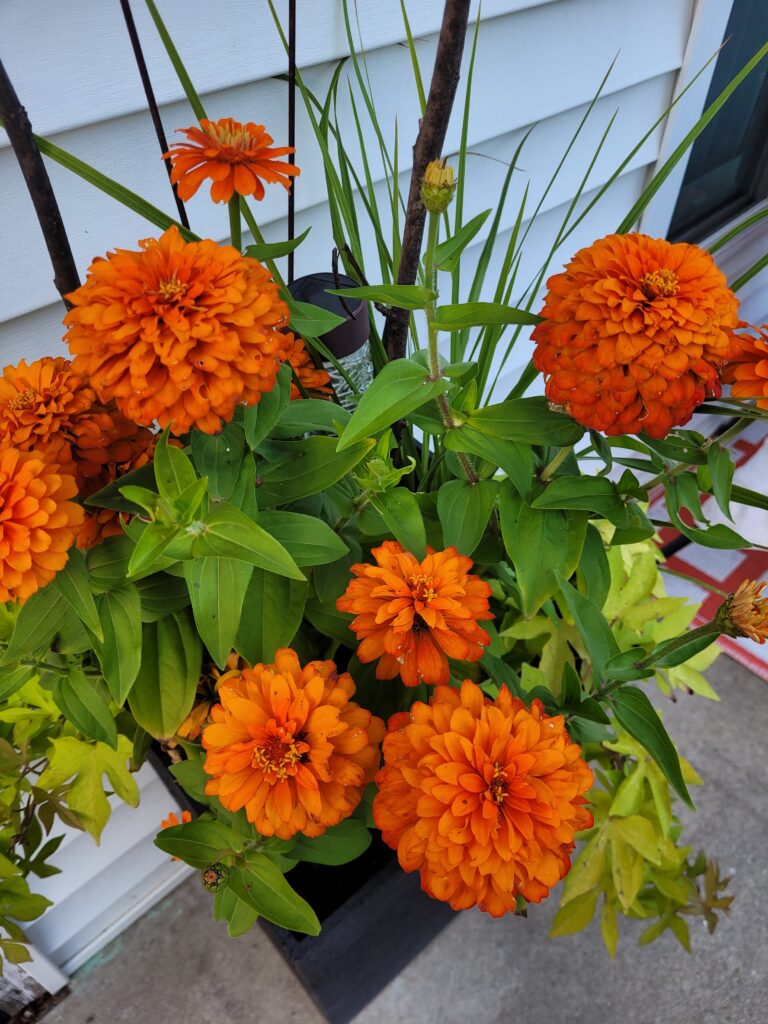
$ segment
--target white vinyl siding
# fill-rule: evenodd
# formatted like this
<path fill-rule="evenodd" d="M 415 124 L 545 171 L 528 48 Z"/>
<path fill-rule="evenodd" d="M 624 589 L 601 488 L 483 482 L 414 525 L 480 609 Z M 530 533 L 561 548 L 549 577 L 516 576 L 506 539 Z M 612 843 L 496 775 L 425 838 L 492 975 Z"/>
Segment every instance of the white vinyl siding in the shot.
<path fill-rule="evenodd" d="M 494 205 L 509 161 L 525 129 L 535 124 L 512 180 L 496 255 L 488 271 L 483 299 L 493 297 L 498 264 L 529 179 L 529 217 L 612 60 L 617 60 L 603 93 L 529 231 L 513 301 L 538 271 L 611 116 L 620 111 L 576 210 L 581 210 L 669 104 L 688 41 L 695 0 L 484 0 L 473 91 L 465 201 L 465 218 Z M 118 3 L 101 0 L 0 0 L 0 45 L 6 67 L 36 131 L 142 195 L 174 217 L 175 209 Z M 181 876 L 181 869 L 158 852 L 150 840 L 158 821 L 173 805 L 150 769 L 143 769 L 141 808 L 117 807 L 99 848 L 85 835 L 71 835 L 55 860 L 64 872 L 39 886 L 58 903 L 29 932 L 41 951 L 69 971 Z M 285 73 L 287 62 L 264 1 L 240 0 L 156 0 L 210 116 L 263 122 L 279 144 L 286 142 L 287 85 L 271 76 Z M 0 364 L 62 353 L 62 307 L 34 212 L 8 142 L 0 131 Z M 394 124 L 398 126 L 401 187 L 407 194 L 409 152 L 418 126 L 419 110 L 398 0 L 356 0 L 373 92 L 390 153 L 394 153 Z M 158 233 L 150 224 L 50 161 L 48 166 L 81 277 L 93 257 Z M 296 187 L 297 233 L 312 225 L 312 233 L 296 254 L 296 274 L 330 269 L 331 235 L 322 163 L 299 100 L 296 161 L 303 170 Z M 298 57 L 308 85 L 322 97 L 347 43 L 340 0 L 298 0 Z M 614 229 L 640 193 L 659 154 L 660 130 L 634 156 L 607 194 L 554 255 L 553 271 L 577 248 Z M 195 122 L 142 1 L 132 2 L 167 135 Z M 443 6 L 442 0 L 405 0 L 426 83 L 430 78 Z M 187 206 L 193 229 L 203 237 L 226 238 L 227 209 L 210 203 L 205 186 Z M 286 193 L 274 186 L 254 209 L 268 239 L 285 238 Z M 352 159 L 358 151 L 344 80 L 339 90 L 339 115 Z M 445 153 L 458 147 L 466 75 L 462 77 Z M 502 370 L 502 383 L 527 361 L 531 349 L 524 337 Z M 369 280 L 377 281 L 378 262 L 370 230 L 364 233 Z M 386 195 L 383 167 L 374 144 L 371 165 L 382 206 Z M 485 237 L 483 232 L 466 255 L 463 281 L 468 283 Z M 287 1 L 277 0 L 282 17 L 287 20 Z"/>

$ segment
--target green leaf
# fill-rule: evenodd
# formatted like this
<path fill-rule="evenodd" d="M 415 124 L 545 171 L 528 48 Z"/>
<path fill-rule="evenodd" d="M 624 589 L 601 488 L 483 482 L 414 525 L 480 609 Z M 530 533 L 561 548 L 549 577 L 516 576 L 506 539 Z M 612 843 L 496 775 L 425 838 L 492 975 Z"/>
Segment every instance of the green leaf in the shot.
<path fill-rule="evenodd" d="M 33 670 L 30 666 L 20 665 L 16 666 L 10 665 L 3 665 L 0 669 L 0 702 L 5 701 L 16 692 L 30 680 L 33 674 Z"/>
<path fill-rule="evenodd" d="M 277 648 L 289 646 L 301 624 L 307 589 L 307 584 L 255 568 L 243 599 L 238 631 L 234 643 L 235 648 L 252 665 L 258 663 L 272 663 Z"/>
<path fill-rule="evenodd" d="M 102 779 L 105 774 L 111 788 L 122 801 L 134 807 L 139 803 L 139 792 L 135 779 L 127 768 L 133 744 L 125 735 L 118 735 L 116 751 L 102 742 L 86 743 L 74 737 L 62 736 L 52 739 L 48 766 L 36 783 L 43 790 L 52 790 L 74 779 L 66 794 L 66 805 L 78 816 L 86 830 L 98 841 L 111 812 Z"/>
<path fill-rule="evenodd" d="M 446 390 L 447 382 L 441 378 L 435 381 L 429 381 L 425 367 L 407 359 L 397 359 L 386 364 L 362 396 L 356 410 L 339 439 L 337 449 L 340 453 L 362 439 L 377 433 L 426 404 Z"/>
<path fill-rule="evenodd" d="M 162 573 L 149 575 L 137 582 L 141 604 L 141 622 L 148 622 L 157 621 L 172 613 L 187 607 L 190 603 L 188 590 L 184 579 Z"/>
<path fill-rule="evenodd" d="M 609 563 L 602 537 L 597 529 L 589 523 L 587 527 L 584 546 L 579 564 L 579 571 L 583 577 L 586 584 L 587 597 L 599 608 L 603 607 L 611 585 L 611 576 Z"/>
<path fill-rule="evenodd" d="M 661 862 L 661 852 L 659 847 L 662 837 L 654 830 L 651 820 L 640 815 L 635 814 L 612 821 L 610 827 L 613 835 L 619 834 L 625 842 L 631 846 L 647 861 L 658 866 Z"/>
<path fill-rule="evenodd" d="M 163 554 L 180 532 L 178 526 L 163 526 L 158 523 L 147 523 L 143 529 L 129 561 L 127 574 L 128 578 L 133 578 L 163 566 L 162 559 Z"/>
<path fill-rule="evenodd" d="M 115 749 L 117 748 L 117 728 L 107 702 L 101 692 L 79 667 L 73 667 L 67 676 L 59 678 L 54 689 L 54 700 L 66 717 L 76 729 L 89 739 L 98 740 Z"/>
<path fill-rule="evenodd" d="M 595 604 L 576 590 L 563 576 L 555 572 L 558 584 L 571 614 L 575 621 L 588 652 L 592 663 L 595 681 L 601 681 L 605 679 L 606 666 L 610 659 L 619 654 L 619 648 L 608 623 L 601 611 Z"/>
<path fill-rule="evenodd" d="M 615 483 L 601 477 L 587 476 L 558 476 L 548 482 L 544 490 L 532 503 L 535 508 L 558 508 L 586 510 L 607 518 L 624 506 Z"/>
<path fill-rule="evenodd" d="M 648 661 L 655 669 L 675 667 L 682 664 L 710 646 L 715 642 L 720 634 L 718 627 L 713 624 L 711 631 L 700 633 L 696 631 L 691 632 L 688 639 L 681 643 L 682 637 L 675 637 L 656 646 L 647 656 Z"/>
<path fill-rule="evenodd" d="M 554 937 L 572 934 L 583 930 L 588 926 L 594 916 L 599 890 L 595 888 L 569 901 L 560 907 L 556 914 L 549 932 L 549 937 Z"/>
<path fill-rule="evenodd" d="M 156 738 L 167 738 L 173 736 L 193 707 L 202 661 L 202 644 L 187 612 L 177 612 L 156 622 L 143 624 L 142 633 L 142 660 L 140 669 L 129 695 L 129 703 L 132 714 L 140 726 Z"/>
<path fill-rule="evenodd" d="M 463 480 L 452 480 L 445 483 L 440 487 L 437 497 L 437 508 L 443 531 L 445 546 L 454 546 L 461 555 L 471 556 L 484 534 L 497 498 L 499 486 L 497 481 L 489 479 L 473 484 Z"/>
<path fill-rule="evenodd" d="M 717 444 L 712 444 L 707 451 L 708 467 L 710 472 L 712 484 L 712 492 L 719 507 L 729 519 L 733 519 L 730 509 L 730 502 L 734 471 L 734 464 L 728 449 Z"/>
<path fill-rule="evenodd" d="M 291 856 L 299 860 L 328 865 L 343 865 L 357 858 L 368 848 L 371 842 L 371 833 L 362 821 L 354 818 L 348 818 L 337 825 L 329 828 L 320 836 L 313 838 L 300 834 L 291 851 Z"/>
<path fill-rule="evenodd" d="M 129 585 L 96 596 L 96 606 L 103 635 L 103 641 L 94 643 L 93 647 L 103 676 L 114 698 L 122 706 L 137 675 L 141 660 L 141 600 L 137 588 Z"/>
<path fill-rule="evenodd" d="M 201 476 L 208 478 L 208 492 L 215 501 L 225 500 L 230 498 L 238 480 L 242 460 L 245 449 L 245 435 L 243 430 L 238 424 L 230 422 L 224 425 L 220 433 L 215 435 L 210 435 L 194 430 L 191 436 L 191 447 L 195 465 Z"/>
<path fill-rule="evenodd" d="M 424 309 L 428 303 L 437 297 L 435 292 L 427 288 L 417 285 L 377 285 L 335 289 L 327 289 L 329 294 L 355 299 L 380 303 L 399 308 L 411 310 Z"/>
<path fill-rule="evenodd" d="M 152 490 L 156 487 L 156 482 L 154 466 L 151 462 L 128 472 L 84 500 L 84 505 L 89 506 L 107 508 L 117 511 L 135 513 L 141 509 L 121 494 L 123 487 L 132 486 L 137 486 Z"/>
<path fill-rule="evenodd" d="M 75 548 L 70 550 L 67 562 L 52 581 L 51 586 L 60 592 L 80 620 L 98 640 L 103 640 L 102 628 L 89 584 L 85 558 L 82 552 Z"/>
<path fill-rule="evenodd" d="M 9 645 L 0 661 L 0 665 L 10 665 L 27 655 L 32 654 L 49 647 L 54 637 L 72 614 L 71 606 L 60 591 L 50 586 L 36 592 L 23 604 L 15 622 Z"/>
<path fill-rule="evenodd" d="M 205 520 L 205 529 L 194 541 L 192 551 L 195 558 L 210 556 L 237 559 L 293 579 L 304 580 L 304 575 L 284 547 L 273 537 L 241 511 L 228 503 L 220 503 Z"/>
<path fill-rule="evenodd" d="M 127 573 L 127 569 L 134 546 L 130 538 L 124 535 L 109 537 L 96 546 L 89 549 L 86 553 L 86 561 L 90 584 L 95 592 L 116 589 L 124 586 Z"/>
<path fill-rule="evenodd" d="M 275 385 L 272 390 L 263 394 L 257 404 L 247 407 L 243 411 L 243 420 L 246 440 L 250 449 L 255 450 L 268 435 L 280 418 L 289 403 L 292 375 L 289 363 L 283 363 L 278 372 Z"/>
<path fill-rule="evenodd" d="M 293 331 L 303 337 L 320 338 L 327 333 L 345 322 L 344 318 L 318 306 L 296 300 L 286 290 L 281 290 L 281 295 L 288 304 L 290 313 L 290 326 Z"/>
<path fill-rule="evenodd" d="M 444 437 L 444 444 L 448 450 L 476 455 L 499 467 L 508 477 L 520 495 L 527 496 L 531 488 L 533 477 L 533 452 L 530 444 L 518 444 L 490 436 L 472 428 L 465 424 L 459 428 L 446 431 Z"/>
<path fill-rule="evenodd" d="M 299 513 L 277 510 L 266 510 L 259 513 L 258 520 L 260 525 L 283 545 L 298 566 L 316 566 L 333 562 L 347 554 L 347 545 L 327 523 L 316 517 Z"/>
<path fill-rule="evenodd" d="M 249 563 L 229 558 L 203 558 L 184 562 L 184 570 L 196 626 L 202 640 L 214 661 L 220 668 L 224 668 L 226 660 L 234 646 L 239 626 L 243 604 L 253 570 Z"/>
<path fill-rule="evenodd" d="M 280 927 L 310 935 L 319 935 L 320 924 L 314 911 L 290 886 L 277 866 L 265 854 L 249 856 L 246 870 L 233 869 L 230 876 L 229 887 L 263 917 Z"/>
<path fill-rule="evenodd" d="M 545 510 L 533 509 L 522 500 L 509 483 L 505 482 L 501 487 L 500 517 L 502 536 L 507 553 L 516 571 L 526 618 L 530 618 L 557 589 L 556 572 L 571 575 L 578 565 L 586 533 L 587 517 L 585 513 L 562 510 Z"/>
<path fill-rule="evenodd" d="M 465 224 L 452 236 L 437 245 L 434 250 L 433 259 L 435 267 L 448 273 L 452 272 L 457 265 L 461 254 L 480 230 L 492 211 L 489 209 L 475 216 Z"/>
<path fill-rule="evenodd" d="M 456 331 L 476 326 L 500 326 L 512 324 L 533 325 L 540 323 L 542 318 L 526 310 L 494 302 L 469 302 L 460 304 L 438 306 L 432 326 L 441 331 Z"/>
<path fill-rule="evenodd" d="M 300 437 L 308 433 L 316 432 L 337 434 L 348 422 L 352 414 L 343 407 L 331 401 L 320 399 L 297 399 L 290 402 L 272 431 L 271 436 L 278 439 Z"/>
<path fill-rule="evenodd" d="M 356 636 L 350 629 L 349 624 L 352 620 L 352 616 L 337 611 L 333 605 L 324 605 L 314 600 L 307 600 L 303 614 L 320 634 L 333 639 L 353 650 L 357 647 L 358 642 Z"/>
<path fill-rule="evenodd" d="M 154 839 L 155 845 L 164 852 L 181 860 L 198 869 L 203 869 L 212 863 L 219 862 L 229 851 L 240 852 L 245 844 L 245 839 L 238 832 L 219 822 L 203 819 L 197 819 L 190 822 L 165 828 Z"/>
<path fill-rule="evenodd" d="M 158 439 L 155 449 L 153 459 L 156 484 L 160 495 L 171 501 L 197 482 L 197 477 L 193 466 L 190 460 L 179 447 L 169 444 L 170 427 L 166 427 Z"/>
<path fill-rule="evenodd" d="M 257 491 L 259 505 L 263 507 L 284 504 L 328 490 L 358 464 L 374 445 L 374 440 L 366 438 L 350 446 L 346 446 L 344 451 L 337 450 L 337 438 L 323 436 L 313 436 L 300 441 L 279 442 L 286 454 L 285 460 L 265 467 L 260 472 Z"/>
<path fill-rule="evenodd" d="M 468 426 L 490 436 L 506 441 L 512 441 L 524 444 L 549 445 L 561 447 L 576 443 L 584 434 L 584 428 L 568 416 L 550 409 L 546 398 L 514 398 L 500 404 L 485 407 L 472 413 L 467 421 Z"/>
<path fill-rule="evenodd" d="M 226 920 L 228 935 L 232 938 L 238 937 L 248 932 L 259 918 L 259 914 L 249 903 L 242 899 L 227 885 L 218 890 L 214 895 L 214 917 L 216 921 Z"/>
<path fill-rule="evenodd" d="M 295 251 L 306 238 L 311 230 L 309 226 L 305 231 L 295 238 L 278 242 L 253 244 L 245 247 L 245 254 L 249 257 L 263 262 L 268 259 L 276 259 L 287 255 Z"/>
<path fill-rule="evenodd" d="M 677 793 L 690 808 L 694 807 L 683 778 L 678 754 L 656 711 L 645 693 L 634 686 L 622 686 L 610 695 L 616 717 L 620 725 L 650 753 Z"/>
<path fill-rule="evenodd" d="M 644 864 L 642 859 L 635 849 L 624 841 L 616 826 L 623 823 L 623 819 L 611 823 L 611 865 L 613 881 L 617 896 L 625 912 L 629 911 L 636 899 L 642 885 L 644 872 Z"/>
<path fill-rule="evenodd" d="M 377 495 L 370 495 L 370 503 L 382 517 L 388 529 L 404 548 L 421 560 L 426 556 L 426 532 L 421 510 L 415 495 L 411 491 L 401 487 L 398 487 Z"/>

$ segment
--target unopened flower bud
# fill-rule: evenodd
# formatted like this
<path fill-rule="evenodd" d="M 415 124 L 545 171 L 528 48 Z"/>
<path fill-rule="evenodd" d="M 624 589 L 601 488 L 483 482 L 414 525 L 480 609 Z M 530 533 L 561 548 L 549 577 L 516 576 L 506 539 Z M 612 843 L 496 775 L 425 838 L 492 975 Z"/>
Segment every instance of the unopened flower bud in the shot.
<path fill-rule="evenodd" d="M 227 867 L 221 863 L 215 863 L 207 866 L 201 873 L 201 877 L 202 883 L 205 889 L 211 892 L 215 892 L 227 884 L 229 876 L 229 871 Z"/>
<path fill-rule="evenodd" d="M 760 644 L 764 643 L 768 637 L 768 598 L 761 595 L 766 586 L 765 582 L 745 580 L 739 586 L 736 591 L 727 598 L 717 611 L 715 621 L 726 635 L 733 637 L 747 637 Z"/>
<path fill-rule="evenodd" d="M 438 159 L 430 162 L 427 167 L 421 182 L 420 197 L 425 208 L 431 213 L 443 213 L 451 203 L 456 187 L 456 180 L 453 168 L 442 159 Z"/>

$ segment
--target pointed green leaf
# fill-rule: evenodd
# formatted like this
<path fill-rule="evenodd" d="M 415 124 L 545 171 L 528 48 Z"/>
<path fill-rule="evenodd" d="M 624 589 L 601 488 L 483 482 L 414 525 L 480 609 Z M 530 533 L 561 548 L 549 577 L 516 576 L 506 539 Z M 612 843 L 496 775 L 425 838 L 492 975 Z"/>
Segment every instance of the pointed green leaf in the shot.
<path fill-rule="evenodd" d="M 245 435 L 242 427 L 235 423 L 226 423 L 219 434 L 210 435 L 194 430 L 191 436 L 191 447 L 195 465 L 201 476 L 208 478 L 208 493 L 216 501 L 229 499 L 237 483 L 245 447 Z"/>
<path fill-rule="evenodd" d="M 117 744 L 117 730 L 115 722 L 105 698 L 87 675 L 78 667 L 73 667 L 68 675 L 59 679 L 54 689 L 54 700 L 66 717 L 76 729 L 89 739 L 98 740 L 116 750 Z"/>
<path fill-rule="evenodd" d="M 51 586 L 62 594 L 80 620 L 98 640 L 103 640 L 103 632 L 89 584 L 85 557 L 80 550 L 72 547 L 66 564 L 53 580 Z"/>
<path fill-rule="evenodd" d="M 461 555 L 471 556 L 484 534 L 498 495 L 498 484 L 496 480 L 486 479 L 474 484 L 460 480 L 448 481 L 440 487 L 437 497 L 437 507 L 446 546 L 454 546 Z"/>
<path fill-rule="evenodd" d="M 184 571 L 189 591 L 194 619 L 200 636 L 214 661 L 220 668 L 224 668 L 226 660 L 234 646 L 244 601 L 253 569 L 252 564 L 229 558 L 198 558 L 184 563 Z"/>
<path fill-rule="evenodd" d="M 456 331 L 477 326 L 502 326 L 511 324 L 532 325 L 540 323 L 542 318 L 526 310 L 494 302 L 469 302 L 460 304 L 439 306 L 435 311 L 434 328 L 443 331 Z"/>
<path fill-rule="evenodd" d="M 255 568 L 243 600 L 239 626 L 234 646 L 251 664 L 272 662 L 275 652 L 278 648 L 290 645 L 301 623 L 307 590 L 307 584 Z"/>
<path fill-rule="evenodd" d="M 103 642 L 93 644 L 103 675 L 117 704 L 123 704 L 138 673 L 141 662 L 141 602 L 139 590 L 135 586 L 127 585 L 99 595 L 95 600 L 104 636 Z"/>

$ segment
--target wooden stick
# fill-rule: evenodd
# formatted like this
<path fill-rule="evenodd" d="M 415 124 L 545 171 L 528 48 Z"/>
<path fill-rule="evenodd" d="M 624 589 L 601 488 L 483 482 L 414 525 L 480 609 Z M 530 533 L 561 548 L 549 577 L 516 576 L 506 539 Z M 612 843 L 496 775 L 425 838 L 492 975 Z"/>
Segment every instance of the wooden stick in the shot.
<path fill-rule="evenodd" d="M 25 180 L 46 244 L 54 271 L 54 283 L 68 309 L 72 307 L 64 297 L 80 286 L 79 276 L 58 205 L 41 155 L 34 141 L 32 130 L 26 111 L 21 104 L 3 65 L 0 60 L 0 116 Z"/>
<path fill-rule="evenodd" d="M 457 89 L 471 0 L 446 0 L 429 94 L 425 110 L 413 150 L 413 164 L 397 280 L 398 284 L 415 284 L 420 259 L 426 212 L 420 200 L 420 184 L 428 163 L 440 157 Z M 395 308 L 386 322 L 383 339 L 390 361 L 405 356 L 409 319 L 409 311 Z"/>

